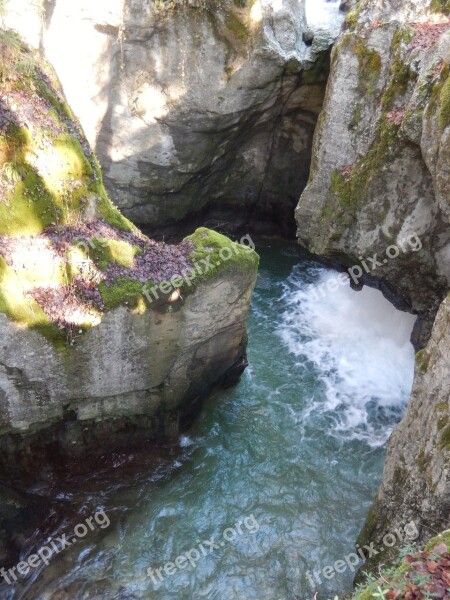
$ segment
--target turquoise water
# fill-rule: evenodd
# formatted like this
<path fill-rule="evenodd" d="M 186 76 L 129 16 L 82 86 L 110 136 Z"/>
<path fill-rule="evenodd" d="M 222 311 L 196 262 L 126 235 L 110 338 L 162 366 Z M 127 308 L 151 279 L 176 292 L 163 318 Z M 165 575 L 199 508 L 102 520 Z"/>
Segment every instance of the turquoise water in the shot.
<path fill-rule="evenodd" d="M 335 274 L 316 263 L 295 246 L 278 244 L 257 247 L 263 259 L 249 319 L 249 366 L 239 386 L 210 398 L 195 426 L 180 440 L 181 451 L 161 472 L 138 476 L 124 489 L 108 488 L 107 481 L 97 498 L 89 497 L 111 514 L 111 527 L 92 534 L 56 557 L 46 569 L 34 577 L 17 597 L 33 599 L 67 598 L 189 600 L 200 598 L 227 600 L 287 600 L 326 597 L 350 589 L 353 573 L 349 570 L 313 591 L 305 577 L 305 572 L 323 568 L 350 553 L 380 481 L 385 441 L 402 412 L 411 387 L 414 355 L 408 340 L 413 318 L 398 312 L 375 291 L 354 292 L 342 286 L 331 294 L 324 285 Z M 173 563 L 191 549 L 192 565 L 159 571 L 168 561 Z M 213 538 L 213 549 L 204 545 Z M 146 573 L 150 566 L 154 579 Z"/>

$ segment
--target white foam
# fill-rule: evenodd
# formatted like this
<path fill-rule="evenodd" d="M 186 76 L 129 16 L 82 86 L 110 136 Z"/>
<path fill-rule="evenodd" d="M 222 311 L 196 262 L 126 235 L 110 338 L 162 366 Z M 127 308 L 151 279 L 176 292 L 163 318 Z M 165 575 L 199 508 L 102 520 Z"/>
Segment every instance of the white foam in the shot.
<path fill-rule="evenodd" d="M 348 286 L 341 286 L 334 292 L 329 292 L 325 286 L 328 280 L 336 277 L 335 273 L 321 269 L 312 270 L 316 282 L 307 285 L 294 269 L 283 296 L 283 301 L 286 307 L 279 333 L 288 348 L 299 360 L 299 366 L 306 360 L 314 363 L 318 376 L 323 382 L 324 393 L 315 396 L 303 417 L 308 418 L 311 413 L 319 411 L 332 413 L 336 423 L 334 435 L 363 439 L 374 446 L 384 443 L 392 428 L 394 419 L 392 413 L 399 415 L 411 391 L 414 365 L 414 351 L 409 339 L 416 317 L 396 310 L 377 290 L 365 287 L 361 292 L 355 292 Z"/>
<path fill-rule="evenodd" d="M 329 31 L 336 35 L 338 34 L 345 15 L 339 10 L 340 0 L 332 0 L 328 2 L 325 0 L 305 0 L 305 9 L 308 26 L 314 29 L 321 29 Z"/>
<path fill-rule="evenodd" d="M 185 435 L 184 435 L 180 437 L 179 443 L 180 447 L 185 448 L 191 446 L 193 443 L 192 439 Z"/>

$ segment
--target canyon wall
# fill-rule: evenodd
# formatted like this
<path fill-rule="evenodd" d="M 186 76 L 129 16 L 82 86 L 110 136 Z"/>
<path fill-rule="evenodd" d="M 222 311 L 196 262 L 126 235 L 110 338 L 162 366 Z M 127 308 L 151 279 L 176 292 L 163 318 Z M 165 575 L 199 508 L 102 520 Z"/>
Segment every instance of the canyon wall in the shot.
<path fill-rule="evenodd" d="M 20 32 L 30 44 L 41 48 L 55 68 L 68 99 L 98 157 L 104 173 L 104 181 L 111 198 L 134 223 L 142 224 L 154 235 L 192 229 L 193 224 L 219 225 L 223 230 L 273 232 L 292 237 L 295 233 L 292 212 L 308 179 L 313 132 L 322 103 L 329 66 L 329 48 L 333 38 L 327 31 L 308 31 L 303 3 L 296 0 L 221 1 L 144 2 L 140 0 L 115 0 L 105 5 L 84 0 L 76 3 L 65 0 L 37 2 L 33 9 L 26 0 L 5 0 L 4 24 Z"/>
<path fill-rule="evenodd" d="M 449 436 L 449 403 L 450 373 L 448 348 L 450 343 L 448 290 L 450 285 L 450 27 L 448 3 L 438 1 L 390 2 L 359 0 L 348 15 L 331 57 L 331 74 L 315 137 L 310 180 L 296 211 L 299 242 L 313 252 L 326 257 L 344 269 L 350 269 L 355 287 L 368 283 L 379 288 L 401 308 L 417 313 L 420 317 L 412 341 L 423 349 L 417 354 L 414 388 L 406 414 L 390 439 L 382 483 L 358 543 L 382 547 L 383 535 L 414 519 L 420 531 L 418 541 L 423 542 L 450 525 Z M 378 559 L 373 558 L 365 568 L 373 569 Z"/>
<path fill-rule="evenodd" d="M 416 542 L 425 542 L 437 532 L 448 528 L 450 524 L 450 410 L 449 401 L 450 379 L 450 294 L 439 309 L 430 340 L 425 348 L 417 354 L 414 385 L 405 415 L 389 440 L 382 482 L 364 528 L 358 541 L 362 546 L 375 540 L 377 547 L 381 547 L 381 541 L 384 535 L 412 521 L 417 524 L 420 534 Z"/>
<path fill-rule="evenodd" d="M 423 332 L 417 331 L 416 343 L 423 345 L 428 337 L 439 304 L 445 296 L 450 280 L 449 180 L 450 158 L 449 149 L 448 74 L 450 55 L 450 33 L 446 17 L 430 9 L 427 2 L 390 2 L 388 6 L 375 2 L 370 4 L 361 1 L 349 15 L 332 55 L 332 71 L 314 145 L 311 176 L 296 212 L 299 241 L 313 252 L 331 258 L 345 266 L 362 265 L 362 281 L 374 279 L 389 297 L 403 300 L 400 307 L 419 313 Z M 412 243 L 416 237 L 421 241 L 419 250 Z"/>
<path fill-rule="evenodd" d="M 33 472 L 38 461 L 124 444 L 128 447 L 145 439 L 174 437 L 199 408 L 201 400 L 215 387 L 235 384 L 246 365 L 246 319 L 259 259 L 251 247 L 236 243 L 215 232 L 202 227 L 175 247 L 148 239 L 112 205 L 104 189 L 100 168 L 80 127 L 65 100 L 52 69 L 22 43 L 15 33 L 0 30 L 0 194 L 0 451 L 2 473 L 13 472 L 21 465 Z"/>

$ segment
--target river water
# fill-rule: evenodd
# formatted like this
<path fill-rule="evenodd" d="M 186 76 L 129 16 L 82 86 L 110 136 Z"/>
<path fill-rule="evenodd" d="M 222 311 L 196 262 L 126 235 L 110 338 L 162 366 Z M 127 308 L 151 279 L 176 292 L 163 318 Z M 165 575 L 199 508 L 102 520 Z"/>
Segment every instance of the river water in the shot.
<path fill-rule="evenodd" d="M 340 0 L 305 0 L 305 9 L 308 26 L 314 29 L 321 29 L 330 32 L 332 35 L 337 36 L 340 30 L 345 14 L 339 10 Z"/>
<path fill-rule="evenodd" d="M 286 600 L 328 597 L 351 588 L 353 573 L 349 570 L 316 589 L 309 587 L 305 572 L 324 568 L 351 552 L 380 480 L 386 439 L 403 411 L 412 383 L 414 352 L 408 340 L 415 318 L 397 311 L 374 289 L 355 292 L 345 285 L 330 293 L 325 283 L 337 275 L 317 263 L 293 244 L 264 244 L 256 248 L 263 258 L 249 319 L 249 366 L 239 386 L 216 395 L 208 402 L 194 428 L 180 439 L 180 448 L 159 467 L 147 470 L 145 466 L 121 486 L 108 475 L 77 483 L 86 496 L 80 496 L 79 514 L 86 515 L 86 505 L 105 508 L 112 521 L 110 527 L 91 533 L 53 558 L 51 564 L 16 591 L 15 599 L 88 599 L 120 600 L 136 598 L 160 600 Z M 183 567 L 168 575 L 160 569 L 192 549 L 194 567 L 181 560 Z M 202 542 L 213 539 L 213 548 Z"/>

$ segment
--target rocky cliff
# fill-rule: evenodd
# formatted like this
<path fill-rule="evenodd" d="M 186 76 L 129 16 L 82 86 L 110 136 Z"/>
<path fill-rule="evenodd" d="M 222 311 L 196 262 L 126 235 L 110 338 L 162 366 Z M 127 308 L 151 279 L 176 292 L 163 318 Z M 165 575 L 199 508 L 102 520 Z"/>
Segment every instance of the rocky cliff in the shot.
<path fill-rule="evenodd" d="M 151 232 L 190 230 L 193 223 L 221 224 L 231 231 L 256 230 L 294 236 L 293 210 L 308 179 L 313 131 L 322 105 L 329 64 L 330 33 L 307 30 L 304 5 L 296 0 L 217 1 L 203 0 L 163 1 L 121 0 L 99 4 L 85 0 L 75 3 L 65 0 L 31 3 L 21 0 L 5 0 L 4 24 L 20 32 L 33 46 L 42 48 L 57 71 L 67 97 L 99 159 L 111 198 L 133 222 L 146 225 Z"/>
<path fill-rule="evenodd" d="M 445 296 L 450 281 L 449 176 L 450 168 L 448 86 L 450 51 L 450 35 L 448 18 L 425 1 L 411 3 L 393 2 L 386 4 L 360 1 L 349 15 L 332 55 L 332 72 L 314 144 L 311 178 L 296 211 L 299 241 L 315 253 L 327 256 L 348 267 L 359 265 L 360 283 L 372 280 L 404 308 L 417 312 L 424 327 L 415 340 L 423 344 L 428 336 L 439 304 Z"/>
<path fill-rule="evenodd" d="M 100 169 L 81 129 L 65 101 L 53 71 L 13 33 L 0 30 L 0 323 L 0 449 L 2 472 L 13 470 L 19 463 L 33 471 L 39 456 L 82 453 L 96 445 L 132 444 L 143 439 L 176 435 L 214 386 L 235 383 L 245 366 L 246 318 L 259 260 L 252 248 L 234 242 L 203 227 L 174 247 L 145 238 L 111 203 L 103 187 Z"/>
<path fill-rule="evenodd" d="M 448 528 L 450 521 L 450 408 L 449 404 L 450 376 L 450 294 L 439 309 L 430 340 L 425 349 L 417 354 L 414 386 L 405 415 L 389 440 L 382 482 L 365 526 L 358 541 L 363 546 L 373 540 L 379 548 L 384 535 L 412 521 L 417 524 L 419 532 L 417 542 L 425 542 L 438 531 Z"/>
<path fill-rule="evenodd" d="M 406 414 L 389 442 L 382 484 L 359 541 L 381 548 L 384 535 L 413 519 L 420 530 L 419 541 L 426 541 L 436 532 L 449 527 L 450 488 L 449 477 L 449 339 L 450 231 L 449 223 L 450 199 L 450 27 L 448 3 L 435 1 L 385 2 L 359 0 L 349 14 L 332 53 L 330 81 L 315 137 L 310 180 L 296 211 L 299 242 L 315 253 L 325 256 L 349 272 L 356 287 L 366 283 L 378 287 L 399 306 L 419 314 L 419 326 L 412 337 L 417 346 L 427 346 L 417 354 L 414 388 Z M 374 557 L 367 566 L 372 569 L 377 561 Z"/>

